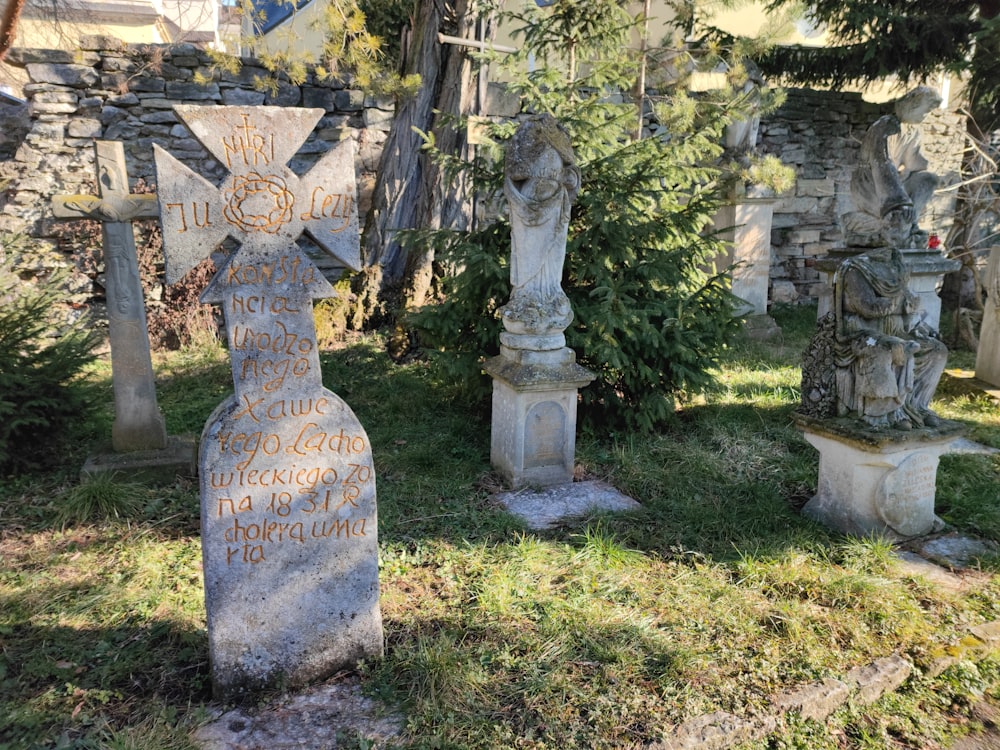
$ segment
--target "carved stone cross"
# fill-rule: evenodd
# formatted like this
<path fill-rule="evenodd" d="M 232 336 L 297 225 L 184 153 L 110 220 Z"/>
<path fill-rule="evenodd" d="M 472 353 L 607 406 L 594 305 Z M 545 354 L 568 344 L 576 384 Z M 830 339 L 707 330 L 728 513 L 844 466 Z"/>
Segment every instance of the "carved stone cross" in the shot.
<path fill-rule="evenodd" d="M 343 140 L 301 176 L 288 165 L 324 114 L 323 110 L 268 107 L 198 107 L 177 105 L 174 112 L 228 172 L 219 185 L 212 184 L 157 146 L 155 150 L 167 283 L 173 283 L 228 238 L 237 243 L 200 299 L 222 306 L 231 356 L 234 394 L 218 406 L 204 427 L 199 452 L 203 567 L 212 680 L 217 697 L 229 701 L 267 687 L 295 687 L 383 653 L 379 597 L 375 472 L 368 435 L 346 402 L 323 386 L 313 313 L 313 299 L 335 296 L 334 289 L 296 242 L 303 232 L 349 268 L 360 268 L 353 141 Z"/>
<path fill-rule="evenodd" d="M 52 200 L 52 213 L 58 219 L 93 219 L 101 222 L 106 273 L 106 289 L 115 409 L 115 418 L 112 431 L 112 446 L 118 452 L 164 449 L 167 444 L 165 423 L 157 404 L 143 296 L 132 224 L 132 220 L 158 218 L 158 208 L 156 195 L 130 194 L 122 143 L 96 140 L 95 145 L 99 197 L 85 195 L 55 196 Z"/>

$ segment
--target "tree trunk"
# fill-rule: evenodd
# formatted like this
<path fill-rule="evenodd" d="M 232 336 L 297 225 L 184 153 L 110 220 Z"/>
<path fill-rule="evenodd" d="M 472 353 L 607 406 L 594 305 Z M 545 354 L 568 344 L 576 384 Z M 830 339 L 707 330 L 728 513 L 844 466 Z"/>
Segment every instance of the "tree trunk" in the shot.
<path fill-rule="evenodd" d="M 7 4 L 0 17 L 0 61 L 2 61 L 9 50 L 14 44 L 17 28 L 17 24 L 22 11 L 25 4 L 25 0 L 7 0 Z"/>
<path fill-rule="evenodd" d="M 459 179 L 442 186 L 441 171 L 424 150 L 423 133 L 432 134 L 436 146 L 446 153 L 467 158 L 468 150 L 465 133 L 446 121 L 448 115 L 456 117 L 470 114 L 475 97 L 475 82 L 465 47 L 441 44 L 438 32 L 473 39 L 476 19 L 469 0 L 425 0 L 418 4 L 418 17 L 414 19 L 410 48 L 406 55 L 404 74 L 419 73 L 423 79 L 419 93 L 400 103 L 380 161 L 373 198 L 362 243 L 365 260 L 371 267 L 360 291 L 361 317 L 369 324 L 384 316 L 392 317 L 400 309 L 425 303 L 432 281 L 433 250 L 424 248 L 410 254 L 396 239 L 396 232 L 402 229 L 448 226 L 464 230 L 471 215 L 466 187 Z"/>

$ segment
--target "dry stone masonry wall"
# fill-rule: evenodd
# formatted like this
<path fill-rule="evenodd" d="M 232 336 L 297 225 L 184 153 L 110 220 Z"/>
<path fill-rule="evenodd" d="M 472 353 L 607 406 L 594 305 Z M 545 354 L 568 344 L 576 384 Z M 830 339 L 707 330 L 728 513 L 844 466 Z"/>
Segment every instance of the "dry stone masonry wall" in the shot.
<path fill-rule="evenodd" d="M 0 238 L 12 233 L 33 236 L 50 249 L 20 263 L 22 272 L 65 263 L 57 252 L 48 206 L 51 195 L 76 192 L 89 185 L 94 173 L 92 141 L 96 138 L 124 141 L 130 177 L 153 183 L 152 143 L 159 143 L 194 170 L 212 180 L 221 177 L 221 169 L 177 119 L 172 110 L 173 104 L 222 104 L 320 107 L 327 113 L 292 167 L 301 172 L 346 133 L 356 141 L 360 217 L 363 226 L 381 150 L 392 121 L 392 101 L 377 101 L 344 83 L 309 79 L 300 86 L 283 81 L 273 93 L 256 90 L 253 83 L 266 72 L 249 58 L 236 73 L 217 73 L 206 86 L 194 82 L 196 72 L 209 73 L 210 59 L 194 46 L 127 46 L 107 37 L 89 37 L 77 54 L 45 50 L 13 50 L 7 60 L 27 69 L 30 118 L 9 108 L 0 113 L 0 187 L 8 183 L 0 198 Z M 882 114 L 891 111 L 891 105 L 866 103 L 859 94 L 790 89 L 785 105 L 761 123 L 758 150 L 775 155 L 797 171 L 796 188 L 776 201 L 771 240 L 771 302 L 814 300 L 821 282 L 813 262 L 843 242 L 838 216 L 849 208 L 849 183 L 864 132 Z M 957 182 L 964 143 L 964 123 L 958 113 L 936 110 L 923 123 L 923 151 L 944 186 Z M 928 209 L 921 226 L 944 236 L 950 223 L 954 191 L 940 194 Z"/>
<path fill-rule="evenodd" d="M 843 244 L 843 237 L 838 217 L 851 209 L 850 178 L 857 164 L 861 141 L 871 124 L 884 114 L 892 112 L 892 105 L 865 102 L 860 94 L 852 93 L 790 89 L 785 104 L 771 116 L 761 122 L 758 148 L 762 153 L 775 155 L 795 169 L 797 177 L 794 189 L 776 201 L 772 226 L 771 302 L 790 302 L 817 298 L 821 282 L 813 262 Z M 939 193 L 928 206 L 921 223 L 922 228 L 944 237 L 951 222 L 956 192 L 940 190 L 958 182 L 965 139 L 964 117 L 954 112 L 936 109 L 922 123 L 922 151 L 930 164 L 929 170 L 940 177 Z"/>
<path fill-rule="evenodd" d="M 326 114 L 290 166 L 301 173 L 344 137 L 354 138 L 359 207 L 362 217 L 370 203 L 375 171 L 393 114 L 393 102 L 376 100 L 340 81 L 317 81 L 313 75 L 300 86 L 281 81 L 275 91 L 257 91 L 255 81 L 268 73 L 248 58 L 236 73 L 212 72 L 208 55 L 191 45 L 160 46 L 126 45 L 107 37 L 83 38 L 79 54 L 47 50 L 13 50 L 6 60 L 25 68 L 30 81 L 25 88 L 28 105 L 27 135 L 16 145 L 0 139 L 0 177 L 0 186 L 8 186 L 0 196 L 0 236 L 28 235 L 36 240 L 28 257 L 12 259 L 21 274 L 43 271 L 45 266 L 69 265 L 59 254 L 49 204 L 52 195 L 92 192 L 94 171 L 93 140 L 98 139 L 123 141 L 130 178 L 154 184 L 153 143 L 159 144 L 196 172 L 216 182 L 225 172 L 178 119 L 172 108 L 176 104 L 268 105 L 323 108 Z M 198 72 L 212 76 L 207 85 L 194 82 Z M 89 280 L 78 279 L 80 290 L 89 287 Z"/>

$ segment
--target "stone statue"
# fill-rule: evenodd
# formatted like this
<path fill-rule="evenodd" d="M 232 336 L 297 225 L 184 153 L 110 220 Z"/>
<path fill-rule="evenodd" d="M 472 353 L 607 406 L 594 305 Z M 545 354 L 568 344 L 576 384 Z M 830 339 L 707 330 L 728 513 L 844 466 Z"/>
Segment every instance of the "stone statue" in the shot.
<path fill-rule="evenodd" d="M 561 287 L 561 283 L 571 205 L 579 190 L 581 179 L 567 132 L 552 116 L 542 115 L 527 119 L 517 130 L 508 147 L 506 159 L 504 191 L 509 203 L 512 238 L 511 276 L 512 294 L 507 304 L 501 308 L 502 322 L 507 332 L 519 335 L 560 337 L 573 318 L 569 301 Z"/>
<path fill-rule="evenodd" d="M 939 178 L 928 170 L 929 163 L 920 150 L 920 123 L 932 109 L 940 105 L 941 99 L 933 89 L 921 85 L 902 97 L 895 104 L 895 114 L 880 117 L 866 133 L 861 146 L 858 167 L 852 176 L 850 192 L 856 210 L 841 216 L 847 246 L 878 247 L 887 243 L 898 248 L 923 247 L 927 241 L 918 228 L 918 220 L 939 182 Z M 891 240 L 883 235 L 886 213 L 908 204 L 907 216 L 897 216 L 896 220 L 907 224 L 895 228 L 897 236 Z"/>
<path fill-rule="evenodd" d="M 890 427 L 907 430 L 916 427 L 936 427 L 941 422 L 928 407 L 947 361 L 947 348 L 923 322 L 918 310 L 918 298 L 908 288 L 909 277 L 898 248 L 889 246 L 844 260 L 835 277 L 836 329 L 834 351 L 836 371 L 837 416 L 854 416 L 873 427 Z"/>
<path fill-rule="evenodd" d="M 802 414 L 814 417 L 854 417 L 870 427 L 906 430 L 923 427 L 938 427 L 940 420 L 928 407 L 946 363 L 947 349 L 920 314 L 918 298 L 909 288 L 909 274 L 899 250 L 911 239 L 914 223 L 914 207 L 903 186 L 902 178 L 888 155 L 887 138 L 900 130 L 895 115 L 886 115 L 869 129 L 862 147 L 862 161 L 852 180 L 852 195 L 871 220 L 872 239 L 882 246 L 844 260 L 835 273 L 833 311 L 821 320 L 818 331 L 806 353 L 802 379 Z"/>
<path fill-rule="evenodd" d="M 896 165 L 888 153 L 888 139 L 900 133 L 900 123 L 895 115 L 885 115 L 877 120 L 866 133 L 861 146 L 858 166 L 852 175 L 850 193 L 856 210 L 841 216 L 847 245 L 855 247 L 908 246 L 916 217 L 912 202 L 903 185 Z M 892 238 L 886 235 L 887 230 L 893 232 Z"/>
<path fill-rule="evenodd" d="M 938 176 L 929 171 L 929 162 L 921 151 L 921 129 L 920 124 L 930 112 L 940 106 L 941 98 L 935 90 L 926 86 L 921 86 L 912 90 L 895 102 L 894 111 L 900 123 L 900 133 L 889 138 L 888 145 L 889 156 L 897 167 L 903 186 L 914 206 L 915 222 L 919 220 L 925 207 L 932 196 L 940 181 Z"/>

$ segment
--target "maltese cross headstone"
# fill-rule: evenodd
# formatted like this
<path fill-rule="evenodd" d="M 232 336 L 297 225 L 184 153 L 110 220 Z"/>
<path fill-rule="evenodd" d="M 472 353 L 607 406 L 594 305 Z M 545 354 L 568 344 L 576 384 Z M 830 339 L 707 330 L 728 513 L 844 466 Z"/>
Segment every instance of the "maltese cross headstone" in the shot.
<path fill-rule="evenodd" d="M 178 116 L 229 172 L 216 187 L 158 147 L 155 151 L 167 281 L 173 284 L 228 236 L 238 243 L 201 298 L 223 307 L 236 393 L 216 408 L 203 431 L 200 450 L 202 546 L 212 676 L 216 695 L 227 700 L 268 687 L 300 685 L 383 652 L 379 599 L 375 477 L 368 437 L 348 405 L 322 385 L 311 300 L 335 295 L 331 286 L 295 241 L 304 232 L 349 268 L 360 267 L 353 145 L 345 139 L 301 177 L 286 166 L 324 113 L 314 109 L 175 106 Z"/>

